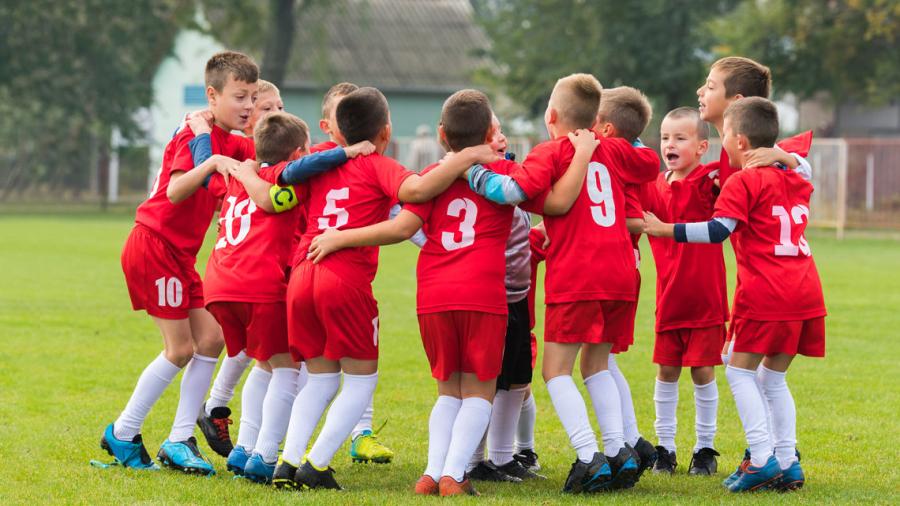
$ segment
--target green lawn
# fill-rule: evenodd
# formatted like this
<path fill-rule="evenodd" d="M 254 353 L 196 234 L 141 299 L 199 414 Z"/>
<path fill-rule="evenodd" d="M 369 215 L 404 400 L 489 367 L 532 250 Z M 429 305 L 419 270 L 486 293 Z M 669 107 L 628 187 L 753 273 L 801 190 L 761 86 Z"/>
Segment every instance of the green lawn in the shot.
<path fill-rule="evenodd" d="M 212 457 L 219 474 L 209 479 L 185 476 L 167 471 L 152 473 L 90 467 L 90 459 L 110 460 L 97 446 L 101 432 L 123 407 L 141 370 L 161 349 L 161 340 L 149 317 L 131 310 L 119 264 L 119 253 L 131 225 L 131 215 L 0 215 L 0 332 L 5 353 L 0 354 L 0 455 L 8 471 L 0 482 L 0 503 L 175 503 L 234 504 L 252 501 L 279 503 L 308 501 L 332 504 L 434 503 L 436 499 L 414 497 L 410 488 L 426 464 L 428 416 L 436 391 L 420 344 L 415 317 L 415 249 L 411 244 L 385 248 L 374 290 L 380 302 L 382 331 L 380 381 L 376 397 L 376 424 L 388 418 L 382 440 L 397 452 L 395 463 L 385 466 L 351 464 L 344 448 L 332 463 L 346 492 L 300 495 L 277 492 L 230 478 L 220 457 Z M 900 242 L 877 239 L 834 240 L 832 233 L 819 232 L 809 237 L 824 284 L 828 310 L 828 356 L 825 360 L 799 359 L 788 376 L 798 410 L 798 435 L 808 486 L 796 494 L 777 498 L 786 502 L 890 502 L 898 490 L 898 442 L 900 438 L 900 376 L 896 363 L 899 358 Z M 518 485 L 482 484 L 480 503 L 538 503 L 610 500 L 633 503 L 758 501 L 762 496 L 730 497 L 719 484 L 741 457 L 745 442 L 723 372 L 719 371 L 720 402 L 718 449 L 722 454 L 719 478 L 692 478 L 685 474 L 693 442 L 693 395 L 687 375 L 682 382 L 679 411 L 679 473 L 674 477 L 646 476 L 635 489 L 605 498 L 563 496 L 558 492 L 574 456 L 537 373 L 535 387 L 538 405 L 537 449 L 549 480 Z M 619 360 L 632 386 L 640 427 L 652 442 L 654 365 L 651 361 L 654 267 L 647 252 L 643 269 L 644 289 L 638 316 L 636 345 Z M 152 455 L 168 433 L 176 403 L 177 386 L 169 389 L 146 421 L 143 434 Z"/>

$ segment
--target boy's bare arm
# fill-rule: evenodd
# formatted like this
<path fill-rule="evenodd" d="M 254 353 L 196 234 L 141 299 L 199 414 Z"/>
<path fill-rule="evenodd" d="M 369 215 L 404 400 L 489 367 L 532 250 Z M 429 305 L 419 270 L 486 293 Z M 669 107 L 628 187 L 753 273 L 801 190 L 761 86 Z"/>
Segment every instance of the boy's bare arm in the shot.
<path fill-rule="evenodd" d="M 629 233 L 634 234 L 640 234 L 644 232 L 645 223 L 644 219 L 640 218 L 626 218 L 626 226 Z"/>
<path fill-rule="evenodd" d="M 176 171 L 171 173 L 169 183 L 167 189 L 167 196 L 172 203 L 176 204 L 190 197 L 197 189 L 201 187 L 208 176 L 217 171 L 227 178 L 229 172 L 229 168 L 238 164 L 239 162 L 228 157 L 220 155 L 214 155 L 209 158 L 193 169 L 186 172 L 182 171 Z"/>
<path fill-rule="evenodd" d="M 378 246 L 398 243 L 410 238 L 421 228 L 423 221 L 419 216 L 409 211 L 403 210 L 393 219 L 386 220 L 376 224 L 359 228 L 342 230 L 332 229 L 327 229 L 321 234 L 313 238 L 307 257 L 315 263 L 319 262 L 328 255 L 345 248 L 368 246 Z"/>
<path fill-rule="evenodd" d="M 251 200 L 255 203 L 257 207 L 269 213 L 276 213 L 275 205 L 273 205 L 270 192 L 274 185 L 258 176 L 259 164 L 253 160 L 247 160 L 234 166 L 229 172 L 231 176 L 236 178 L 244 187 Z"/>
<path fill-rule="evenodd" d="M 414 175 L 407 178 L 400 187 L 397 198 L 403 203 L 420 203 L 430 200 L 445 190 L 471 166 L 478 163 L 485 164 L 491 163 L 500 159 L 494 150 L 486 144 L 463 149 L 442 161 L 440 166 L 424 175 Z"/>
<path fill-rule="evenodd" d="M 571 132 L 567 135 L 575 148 L 575 152 L 568 168 L 559 180 L 554 183 L 545 201 L 543 210 L 545 215 L 556 216 L 566 214 L 571 208 L 580 193 L 584 183 L 589 163 L 594 151 L 600 142 L 590 130 L 582 129 L 575 132 Z"/>

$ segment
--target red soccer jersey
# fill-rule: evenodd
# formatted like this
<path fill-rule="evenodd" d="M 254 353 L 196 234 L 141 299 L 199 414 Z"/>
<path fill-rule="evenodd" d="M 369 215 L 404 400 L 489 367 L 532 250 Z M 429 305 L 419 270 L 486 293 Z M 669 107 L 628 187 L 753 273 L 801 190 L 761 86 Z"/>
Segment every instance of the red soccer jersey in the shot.
<path fill-rule="evenodd" d="M 390 206 L 398 200 L 399 189 L 404 180 L 415 173 L 407 170 L 394 160 L 379 154 L 355 157 L 337 168 L 313 177 L 306 184 L 310 195 L 309 200 L 306 231 L 301 240 L 296 258 L 303 259 L 313 238 L 328 228 L 346 229 L 368 226 L 388 219 Z M 378 258 L 378 247 L 358 247 L 340 250 L 327 257 L 317 265 L 331 270 L 346 282 L 367 290 L 376 275 Z"/>
<path fill-rule="evenodd" d="M 643 219 L 643 209 L 640 201 L 641 185 L 627 184 L 624 191 L 625 195 L 626 219 L 633 218 Z M 630 239 L 634 253 L 636 269 L 640 267 L 640 255 L 639 242 L 641 234 L 629 233 Z"/>
<path fill-rule="evenodd" d="M 284 302 L 287 284 L 284 269 L 291 254 L 291 242 L 288 240 L 296 229 L 299 216 L 299 207 L 280 213 L 268 213 L 258 208 L 250 198 L 242 184 L 235 178 L 230 178 L 227 188 L 220 174 L 215 174 L 210 182 L 210 192 L 223 199 L 217 239 L 208 264 L 204 281 L 204 299 L 207 304 L 220 301 L 243 302 Z M 285 161 L 275 165 L 262 167 L 259 172 L 260 178 L 274 185 L 289 162 Z"/>
<path fill-rule="evenodd" d="M 628 183 L 637 184 L 652 180 L 659 171 L 659 159 L 653 150 L 646 148 L 636 148 L 622 138 L 604 138 L 594 152 L 588 167 L 586 182 L 569 212 L 562 216 L 546 216 L 544 221 L 550 243 L 547 254 L 546 303 L 560 303 L 593 300 L 611 300 L 634 301 L 636 297 L 635 259 L 625 220 L 625 202 L 624 185 Z M 568 168 L 574 154 L 574 147 L 566 136 L 537 145 L 530 153 L 520 168 L 511 174 L 530 200 L 522 205 L 524 209 L 539 213 L 543 213 L 543 204 L 549 190 Z"/>
<path fill-rule="evenodd" d="M 656 300 L 656 332 L 663 332 L 676 329 L 709 327 L 723 324 L 728 318 L 726 275 L 722 244 L 694 244 L 678 243 L 670 238 L 649 237 L 650 243 L 657 269 Z M 641 205 L 667 223 L 708 221 L 712 217 L 715 197 L 713 191 L 715 173 L 718 163 L 697 166 L 684 180 L 668 182 L 667 178 L 668 172 L 661 173 L 655 182 L 642 186 Z"/>
<path fill-rule="evenodd" d="M 466 181 L 458 179 L 439 196 L 427 203 L 408 205 L 403 208 L 421 217 L 427 240 L 420 253 L 417 268 L 417 313 L 422 314 L 457 310 L 485 312 L 506 315 L 508 311 L 505 285 L 506 243 L 510 233 L 514 207 L 492 203 L 473 192 Z M 499 174 L 507 174 L 517 166 L 513 161 L 501 160 L 488 165 L 487 168 Z M 439 164 L 433 164 L 424 170 L 423 174 L 435 169 Z"/>
<path fill-rule="evenodd" d="M 813 186 L 794 172 L 771 167 L 740 170 L 731 176 L 716 201 L 714 216 L 733 218 L 739 222 L 732 236 L 737 261 L 739 282 L 735 294 L 733 316 L 752 320 L 771 321 L 805 320 L 826 315 L 821 284 L 804 232 L 809 218 L 809 204 Z"/>
<path fill-rule="evenodd" d="M 137 208 L 135 221 L 152 230 L 193 263 L 200 248 L 216 208 L 217 198 L 206 189 L 201 187 L 185 200 L 177 204 L 172 204 L 167 197 L 167 189 L 172 172 L 192 170 L 194 166 L 189 145 L 195 134 L 186 125 L 168 144 L 164 152 L 163 162 L 149 197 Z M 255 158 L 255 152 L 252 139 L 229 133 L 215 125 L 211 133 L 211 141 L 212 153 L 231 157 L 239 161 Z"/>

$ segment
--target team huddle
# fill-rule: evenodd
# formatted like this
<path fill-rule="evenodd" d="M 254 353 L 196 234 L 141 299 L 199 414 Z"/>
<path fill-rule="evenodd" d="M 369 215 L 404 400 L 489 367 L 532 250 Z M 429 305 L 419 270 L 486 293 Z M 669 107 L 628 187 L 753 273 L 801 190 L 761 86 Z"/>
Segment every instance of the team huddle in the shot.
<path fill-rule="evenodd" d="M 150 410 L 180 370 L 184 369 L 173 427 L 156 456 L 161 465 L 189 473 L 216 473 L 196 444 L 195 424 L 234 475 L 282 489 L 340 489 L 329 463 L 348 437 L 352 461 L 389 463 L 394 456 L 373 431 L 373 397 L 378 380 L 379 312 L 372 290 L 380 246 L 410 240 L 421 248 L 417 266 L 417 313 L 422 342 L 439 393 L 430 414 L 427 464 L 413 491 L 423 495 L 477 495 L 472 481 L 544 480 L 533 440 L 537 408 L 530 387 L 536 362 L 535 289 L 539 262 L 546 261 L 542 377 L 576 456 L 562 490 L 570 494 L 634 488 L 645 472 L 675 473 L 678 382 L 682 368 L 689 366 L 695 394 L 696 436 L 688 473 L 715 475 L 718 396 L 714 367 L 723 364 L 748 444 L 742 462 L 724 482 L 729 491 L 796 490 L 805 483 L 796 444 L 796 412 L 785 374 L 795 355 L 825 356 L 824 305 L 821 285 L 804 231 L 810 215 L 809 133 L 776 143 L 779 127 L 768 68 L 744 57 L 717 60 L 698 93 L 700 108 L 680 107 L 667 113 L 660 126 L 661 158 L 638 139 L 651 120 L 651 105 L 639 90 L 625 86 L 605 90 L 591 74 L 572 74 L 556 81 L 544 117 L 549 137 L 517 164 L 486 94 L 471 89 L 454 92 L 443 104 L 437 132 L 448 155 L 433 165 L 408 169 L 383 154 L 392 140 L 389 103 L 379 90 L 340 82 L 325 94 L 319 126 L 330 141 L 311 146 L 308 124 L 284 110 L 277 87 L 259 78 L 257 65 L 244 54 L 228 51 L 213 55 L 205 69 L 209 109 L 188 115 L 168 144 L 151 195 L 140 206 L 122 254 L 122 266 L 134 310 L 146 310 L 163 334 L 165 350 L 144 369 L 124 410 L 105 430 L 100 444 L 121 466 L 156 470 L 139 433 Z M 628 383 L 615 359 L 632 345 L 640 281 L 638 239 L 647 234 L 657 271 L 654 361 L 659 367 L 654 390 L 656 446 L 640 435 Z M 218 209 L 218 234 L 202 281 L 194 266 L 208 226 Z M 730 237 L 737 261 L 737 285 L 729 308 L 722 243 Z M 232 444 L 230 403 L 239 380 L 255 360 L 243 386 L 237 440 Z M 572 373 L 580 353 L 580 370 L 602 437 L 601 447 Z M 723 147 L 718 161 L 700 163 L 708 148 L 709 122 L 719 131 Z M 227 353 L 213 382 L 213 373 L 224 345 Z"/>

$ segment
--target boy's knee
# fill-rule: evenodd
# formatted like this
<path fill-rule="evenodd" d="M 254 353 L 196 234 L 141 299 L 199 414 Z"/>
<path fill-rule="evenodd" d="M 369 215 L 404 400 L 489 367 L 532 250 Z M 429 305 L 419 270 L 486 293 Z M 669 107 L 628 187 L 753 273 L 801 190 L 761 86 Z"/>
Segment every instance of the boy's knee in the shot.
<path fill-rule="evenodd" d="M 191 360 L 194 354 L 193 348 L 189 343 L 165 349 L 165 356 L 168 361 L 180 368 L 184 368 Z"/>
<path fill-rule="evenodd" d="M 211 330 L 195 336 L 194 340 L 196 352 L 201 355 L 213 357 L 218 357 L 221 353 L 224 347 L 224 339 L 219 328 L 214 331 Z"/>

